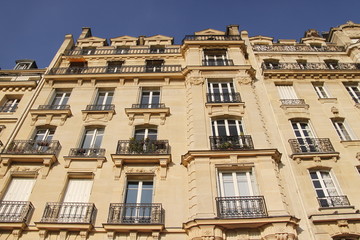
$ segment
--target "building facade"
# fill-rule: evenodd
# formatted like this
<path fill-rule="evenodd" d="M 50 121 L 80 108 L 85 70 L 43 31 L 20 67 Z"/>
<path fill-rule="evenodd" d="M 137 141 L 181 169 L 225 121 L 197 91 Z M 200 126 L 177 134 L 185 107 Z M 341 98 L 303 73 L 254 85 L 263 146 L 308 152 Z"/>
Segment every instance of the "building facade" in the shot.
<path fill-rule="evenodd" d="M 225 31 L 207 29 L 185 37 L 180 45 L 173 44 L 173 38 L 161 35 L 133 37 L 127 36 L 105 39 L 93 36 L 90 28 L 84 28 L 76 42 L 71 35 L 67 35 L 47 70 L 30 70 L 39 73 L 36 78 L 18 81 L 8 77 L 2 84 L 1 100 L 6 109 L 10 109 L 16 99 L 22 99 L 18 109 L 10 112 L 1 111 L 0 121 L 6 126 L 0 136 L 4 146 L 0 158 L 0 239 L 18 239 L 69 240 L 80 239 L 143 240 L 185 239 L 248 240 L 358 240 L 360 236 L 360 192 L 351 184 L 359 180 L 360 130 L 356 120 L 360 118 L 360 25 L 349 22 L 321 35 L 315 30 L 307 31 L 301 41 L 281 40 L 275 43 L 271 37 L 261 36 L 249 37 L 247 31 L 240 31 L 237 25 L 229 25 Z M 1 70 L 7 74 L 25 70 Z"/>

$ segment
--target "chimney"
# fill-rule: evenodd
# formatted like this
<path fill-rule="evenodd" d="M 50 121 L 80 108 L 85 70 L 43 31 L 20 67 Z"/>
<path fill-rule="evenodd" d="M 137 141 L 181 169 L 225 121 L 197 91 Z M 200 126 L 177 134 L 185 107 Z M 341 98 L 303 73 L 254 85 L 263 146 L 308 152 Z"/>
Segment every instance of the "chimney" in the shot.
<path fill-rule="evenodd" d="M 82 33 L 80 35 L 78 39 L 82 39 L 87 38 L 92 36 L 91 29 L 90 27 L 83 27 L 82 29 Z"/>
<path fill-rule="evenodd" d="M 145 40 L 143 39 L 147 36 L 139 36 L 138 39 L 138 45 L 144 45 L 145 44 Z"/>
<path fill-rule="evenodd" d="M 226 35 L 240 35 L 239 29 L 239 25 L 228 25 L 226 31 Z"/>

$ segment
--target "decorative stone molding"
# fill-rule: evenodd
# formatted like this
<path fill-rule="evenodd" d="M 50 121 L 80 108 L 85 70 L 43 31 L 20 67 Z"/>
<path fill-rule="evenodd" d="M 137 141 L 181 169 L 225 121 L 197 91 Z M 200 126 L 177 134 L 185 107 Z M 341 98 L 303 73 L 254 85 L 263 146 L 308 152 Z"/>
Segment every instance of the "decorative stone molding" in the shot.
<path fill-rule="evenodd" d="M 115 114 L 115 110 L 108 110 L 92 111 L 82 110 L 82 114 L 83 114 L 82 118 L 84 122 L 88 123 L 101 122 L 106 122 L 111 121 L 114 114 Z"/>
<path fill-rule="evenodd" d="M 212 116 L 223 115 L 221 116 L 228 115 L 243 116 L 245 112 L 245 103 L 241 102 L 239 103 L 206 103 L 206 105 L 205 105 L 209 116 L 214 117 Z"/>
<path fill-rule="evenodd" d="M 61 126 L 65 123 L 66 119 L 72 115 L 72 113 L 70 109 L 58 110 L 48 110 L 32 109 L 30 110 L 31 118 L 31 126 L 38 125 L 50 125 Z"/>
<path fill-rule="evenodd" d="M 190 84 L 191 85 L 201 85 L 205 82 L 205 78 L 202 76 L 201 71 L 197 70 L 192 70 L 186 77 L 186 82 Z"/>
<path fill-rule="evenodd" d="M 125 111 L 129 119 L 129 125 L 133 125 L 135 120 L 141 120 L 143 121 L 139 124 L 153 124 L 158 125 L 156 121 L 156 120 L 160 120 L 160 125 L 164 125 L 165 123 L 166 117 L 170 115 L 170 108 L 164 107 L 166 108 L 126 108 Z"/>

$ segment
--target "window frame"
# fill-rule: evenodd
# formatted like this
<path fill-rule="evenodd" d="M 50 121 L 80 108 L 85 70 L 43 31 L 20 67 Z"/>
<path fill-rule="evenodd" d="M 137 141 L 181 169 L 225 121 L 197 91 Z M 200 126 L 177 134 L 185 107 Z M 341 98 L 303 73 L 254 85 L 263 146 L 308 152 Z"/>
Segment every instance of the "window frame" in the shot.
<path fill-rule="evenodd" d="M 328 91 L 324 83 L 313 83 L 313 85 L 315 92 L 316 92 L 319 99 L 326 99 L 331 98 L 331 96 Z"/>
<path fill-rule="evenodd" d="M 340 119 L 335 118 L 331 119 L 333 125 L 337 133 L 337 134 L 341 140 L 342 141 L 352 141 L 356 139 L 356 137 L 348 124 L 345 120 L 346 119 Z"/>
<path fill-rule="evenodd" d="M 225 131 L 226 135 L 223 136 L 241 136 L 245 135 L 245 130 L 244 125 L 242 120 L 229 118 L 221 118 L 217 119 L 211 119 L 211 122 L 212 136 L 218 137 L 223 135 L 219 135 L 219 128 L 218 121 L 224 121 Z M 237 135 L 230 135 L 231 133 L 229 126 L 229 121 L 234 121 L 237 133 Z"/>
<path fill-rule="evenodd" d="M 259 194 L 256 178 L 255 174 L 254 167 L 247 169 L 221 170 L 223 169 L 217 170 L 218 195 L 218 196 L 223 197 L 243 197 L 254 196 L 258 196 Z M 231 174 L 232 181 L 231 181 L 234 192 L 234 196 L 227 196 L 225 193 L 224 179 L 223 177 L 224 172 L 226 174 Z M 247 191 L 250 193 L 247 195 L 242 195 L 239 190 L 240 189 L 238 183 L 239 185 L 238 173 L 245 173 L 246 180 L 247 186 Z"/>
<path fill-rule="evenodd" d="M 81 148 L 88 149 L 86 148 L 93 149 L 97 149 L 101 148 L 101 146 L 103 139 L 105 131 L 105 127 L 92 127 L 90 128 L 85 128 L 84 130 L 80 144 L 80 148 Z M 94 131 L 94 133 L 92 135 L 89 146 L 85 148 L 84 146 L 87 134 L 88 131 Z M 99 130 L 102 130 L 100 143 L 98 147 L 95 147 L 97 137 L 99 136 L 98 133 Z"/>

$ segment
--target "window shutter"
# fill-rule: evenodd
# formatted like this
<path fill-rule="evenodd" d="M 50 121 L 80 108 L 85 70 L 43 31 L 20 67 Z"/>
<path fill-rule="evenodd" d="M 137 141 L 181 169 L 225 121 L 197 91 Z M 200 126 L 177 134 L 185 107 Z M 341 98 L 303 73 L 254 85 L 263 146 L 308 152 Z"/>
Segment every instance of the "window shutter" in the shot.
<path fill-rule="evenodd" d="M 90 197 L 91 190 L 93 182 L 92 179 L 70 179 L 68 183 L 68 184 L 63 202 L 88 202 Z"/>
<path fill-rule="evenodd" d="M 35 179 L 27 178 L 13 178 L 10 183 L 3 199 L 1 200 L 6 201 L 28 201 L 29 198 L 33 187 L 35 182 Z"/>
<path fill-rule="evenodd" d="M 277 87 L 280 97 L 280 99 L 298 99 L 298 98 L 294 89 L 293 86 L 289 85 L 278 85 Z"/>

